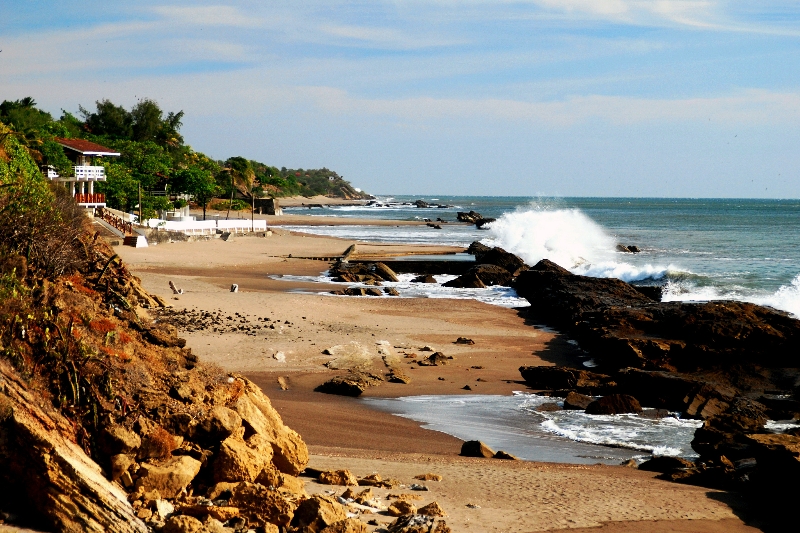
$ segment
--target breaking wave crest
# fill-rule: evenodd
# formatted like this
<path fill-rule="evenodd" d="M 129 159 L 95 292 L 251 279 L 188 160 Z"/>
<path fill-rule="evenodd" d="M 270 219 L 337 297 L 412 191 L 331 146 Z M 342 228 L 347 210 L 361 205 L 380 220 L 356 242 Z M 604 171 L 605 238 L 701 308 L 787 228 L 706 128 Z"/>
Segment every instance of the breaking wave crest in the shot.
<path fill-rule="evenodd" d="M 649 264 L 637 265 L 619 259 L 622 254 L 616 250 L 617 241 L 598 224 L 578 209 L 551 209 L 532 205 L 529 209 L 506 213 L 490 225 L 490 243 L 503 248 L 519 256 L 529 265 L 533 265 L 543 259 L 548 259 L 576 274 L 597 277 L 617 278 L 626 281 L 660 280 L 671 273 L 680 273 L 678 267 L 671 265 L 662 266 Z"/>
<path fill-rule="evenodd" d="M 529 265 L 534 265 L 542 259 L 548 259 L 576 274 L 594 277 L 615 278 L 628 282 L 656 283 L 664 286 L 663 301 L 690 301 L 731 300 L 746 301 L 779 309 L 800 318 L 800 275 L 774 292 L 718 283 L 714 279 L 690 271 L 677 265 L 647 262 L 648 256 L 657 255 L 646 248 L 634 258 L 616 249 L 618 241 L 599 224 L 578 209 L 557 209 L 534 204 L 527 208 L 505 213 L 489 226 L 490 237 L 484 241 L 488 244 L 501 247 L 519 256 Z"/>

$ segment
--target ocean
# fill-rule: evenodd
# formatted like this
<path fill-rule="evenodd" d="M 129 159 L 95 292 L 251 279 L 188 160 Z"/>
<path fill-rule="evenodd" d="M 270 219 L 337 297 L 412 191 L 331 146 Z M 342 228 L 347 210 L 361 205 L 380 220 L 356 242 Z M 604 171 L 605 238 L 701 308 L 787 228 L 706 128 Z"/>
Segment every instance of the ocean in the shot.
<path fill-rule="evenodd" d="M 369 242 L 396 242 L 466 246 L 475 241 L 501 247 L 520 256 L 531 266 L 545 257 L 577 274 L 599 277 L 615 277 L 629 282 L 663 285 L 663 301 L 702 301 L 721 299 L 748 301 L 782 310 L 800 319 L 800 200 L 718 199 L 555 198 L 380 196 L 374 205 L 285 210 L 313 215 L 400 220 L 442 219 L 441 228 L 399 226 L 291 226 L 287 229 Z M 537 405 L 558 400 L 520 392 L 510 396 L 429 396 L 365 400 L 370 406 L 418 421 L 425 427 L 468 440 L 478 440 L 528 460 L 580 463 L 617 463 L 630 458 L 641 460 L 653 455 L 674 455 L 694 459 L 690 443 L 698 421 L 680 419 L 677 414 L 660 419 L 628 415 L 597 417 L 573 411 L 539 412 Z M 397 288 L 402 297 L 473 298 L 494 305 L 521 307 L 529 304 L 509 288 L 449 289 L 434 285 L 411 283 L 412 275 L 402 275 L 398 283 L 386 283 Z M 497 220 L 484 229 L 455 224 L 457 211 L 473 211 Z M 618 252 L 617 244 L 638 246 L 640 254 Z M 796 422 L 770 422 L 775 429 L 797 426 Z M 420 209 L 412 203 L 420 199 L 434 206 Z M 454 276 L 436 276 L 440 283 Z M 330 281 L 323 274 L 316 281 Z"/>
<path fill-rule="evenodd" d="M 714 299 L 743 300 L 774 307 L 800 317 L 800 200 L 714 199 L 558 198 L 378 196 L 378 204 L 371 206 L 348 206 L 319 209 L 287 208 L 286 211 L 314 215 L 402 220 L 438 219 L 454 223 L 458 211 L 474 211 L 497 220 L 484 231 L 471 226 L 441 224 L 442 230 L 425 227 L 324 226 L 320 227 L 295 226 L 290 229 L 371 242 L 401 242 L 466 246 L 476 240 L 492 245 L 498 245 L 520 256 L 531 266 L 545 257 L 578 274 L 665 285 L 664 301 L 704 301 Z M 512 306 L 521 305 L 512 292 L 506 292 L 507 301 L 492 296 L 491 303 Z M 616 251 L 617 243 L 639 246 L 638 255 Z M 412 202 L 420 200 L 449 207 L 416 208 Z"/>

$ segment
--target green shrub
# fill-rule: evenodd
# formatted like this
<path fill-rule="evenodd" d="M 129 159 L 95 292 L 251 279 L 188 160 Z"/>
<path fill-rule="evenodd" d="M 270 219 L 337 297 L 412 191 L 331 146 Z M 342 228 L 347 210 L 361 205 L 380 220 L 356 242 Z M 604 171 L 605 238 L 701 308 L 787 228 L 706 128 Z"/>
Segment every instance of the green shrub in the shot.
<path fill-rule="evenodd" d="M 244 201 L 239 199 L 236 199 L 232 201 L 223 201 L 215 203 L 212 208 L 219 211 L 224 211 L 228 210 L 229 206 L 232 211 L 250 210 L 250 205 Z"/>

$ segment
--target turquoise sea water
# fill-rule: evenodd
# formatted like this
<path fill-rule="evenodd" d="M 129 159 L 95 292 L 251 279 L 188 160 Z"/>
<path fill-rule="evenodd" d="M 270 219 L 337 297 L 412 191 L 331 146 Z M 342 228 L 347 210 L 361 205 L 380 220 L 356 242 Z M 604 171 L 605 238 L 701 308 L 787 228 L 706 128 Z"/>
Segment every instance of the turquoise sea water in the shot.
<path fill-rule="evenodd" d="M 768 305 L 800 316 L 800 200 L 714 199 L 556 198 L 436 196 L 432 197 L 404 196 L 388 197 L 378 196 L 378 202 L 370 206 L 352 206 L 296 211 L 314 215 L 410 220 L 427 218 L 455 222 L 456 212 L 473 210 L 498 220 L 485 231 L 471 226 L 443 224 L 441 230 L 424 227 L 399 227 L 329 226 L 293 229 L 368 241 L 431 243 L 466 245 L 475 240 L 502 247 L 521 256 L 530 265 L 546 257 L 576 273 L 666 285 L 665 300 L 737 299 Z M 643 250 L 638 254 L 627 254 L 616 251 L 616 243 L 633 244 Z M 418 199 L 448 207 L 418 208 L 411 204 Z"/>

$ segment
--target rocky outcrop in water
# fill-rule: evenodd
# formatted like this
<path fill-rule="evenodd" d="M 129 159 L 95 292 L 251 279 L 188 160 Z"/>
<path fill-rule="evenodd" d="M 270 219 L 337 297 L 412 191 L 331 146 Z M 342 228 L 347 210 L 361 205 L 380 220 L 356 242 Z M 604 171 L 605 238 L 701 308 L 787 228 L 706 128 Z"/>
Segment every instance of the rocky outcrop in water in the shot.
<path fill-rule="evenodd" d="M 606 388 L 604 397 L 587 406 L 587 412 L 598 412 L 601 404 L 628 394 L 646 406 L 681 412 L 682 416 L 703 419 L 703 426 L 696 431 L 691 447 L 701 456 L 694 464 L 659 461 L 646 468 L 662 472 L 663 479 L 728 489 L 741 489 L 776 517 L 793 500 L 782 487 L 792 486 L 800 470 L 800 436 L 770 433 L 764 426 L 769 418 L 800 418 L 800 386 L 800 322 L 783 312 L 749 303 L 726 301 L 696 303 L 658 302 L 639 289 L 619 280 L 590 278 L 574 275 L 546 259 L 518 276 L 512 286 L 531 303 L 531 316 L 572 336 L 597 364 L 602 375 L 574 369 L 536 370 L 532 367 L 521 367 L 521 373 L 532 388 L 554 390 L 563 395 L 570 391 L 587 392 L 587 385 Z M 620 412 L 612 404 L 606 412 Z"/>
<path fill-rule="evenodd" d="M 561 329 L 578 340 L 582 348 L 590 352 L 601 366 L 616 369 L 627 367 L 694 372 L 715 367 L 757 363 L 766 367 L 792 367 L 798 365 L 797 356 L 800 351 L 800 321 L 793 319 L 786 313 L 749 303 L 729 301 L 695 303 L 673 302 L 665 303 L 655 302 L 623 281 L 574 275 L 550 261 L 544 260 L 529 270 L 521 272 L 512 285 L 519 295 L 531 301 L 531 314 Z"/>

